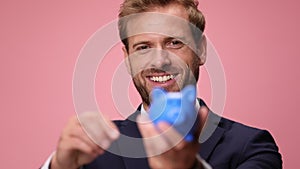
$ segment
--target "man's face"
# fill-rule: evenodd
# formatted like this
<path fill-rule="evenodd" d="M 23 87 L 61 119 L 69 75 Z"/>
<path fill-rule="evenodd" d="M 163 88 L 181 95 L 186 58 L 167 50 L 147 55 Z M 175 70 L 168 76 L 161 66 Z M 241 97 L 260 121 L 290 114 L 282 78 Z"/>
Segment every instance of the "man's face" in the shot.
<path fill-rule="evenodd" d="M 127 64 L 133 79 L 135 85 L 142 98 L 145 108 L 148 108 L 151 100 L 149 96 L 154 87 L 161 87 L 169 91 L 180 91 L 185 86 L 189 84 L 195 84 L 198 79 L 199 73 L 199 67 L 202 63 L 198 56 L 195 53 L 196 47 L 188 21 L 188 16 L 185 10 L 182 6 L 173 4 L 163 8 L 153 8 L 153 11 L 158 13 L 144 14 L 136 17 L 129 22 L 127 26 L 128 38 L 128 50 L 123 48 L 127 60 Z"/>

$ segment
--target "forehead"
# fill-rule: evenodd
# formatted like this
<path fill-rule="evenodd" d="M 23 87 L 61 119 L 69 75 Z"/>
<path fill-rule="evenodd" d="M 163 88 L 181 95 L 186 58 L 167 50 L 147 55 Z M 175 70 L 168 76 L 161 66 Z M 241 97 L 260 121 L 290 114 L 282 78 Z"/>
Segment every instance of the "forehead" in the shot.
<path fill-rule="evenodd" d="M 184 6 L 180 5 L 181 4 L 172 3 L 163 7 L 157 6 L 149 9 L 148 12 L 152 12 L 163 13 L 179 17 L 183 19 L 184 19 L 188 20 L 189 18 L 187 11 Z"/>
<path fill-rule="evenodd" d="M 174 4 L 173 5 L 169 5 L 165 7 L 155 7 L 151 8 L 148 12 L 136 14 L 129 16 L 127 24 L 127 37 L 130 37 L 136 35 L 148 33 L 154 33 L 172 37 L 182 36 L 186 36 L 191 33 L 190 27 L 192 24 L 188 20 L 188 15 L 184 7 L 180 5 Z"/>

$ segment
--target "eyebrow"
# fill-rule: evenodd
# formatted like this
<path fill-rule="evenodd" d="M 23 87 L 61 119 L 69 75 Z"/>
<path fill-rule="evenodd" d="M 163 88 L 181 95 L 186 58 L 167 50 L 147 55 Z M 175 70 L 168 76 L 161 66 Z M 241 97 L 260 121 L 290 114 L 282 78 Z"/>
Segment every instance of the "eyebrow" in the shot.
<path fill-rule="evenodd" d="M 186 44 L 189 42 L 187 41 L 186 37 L 182 36 L 175 36 L 173 37 L 168 37 L 163 41 L 169 41 L 175 39 L 179 40 Z"/>

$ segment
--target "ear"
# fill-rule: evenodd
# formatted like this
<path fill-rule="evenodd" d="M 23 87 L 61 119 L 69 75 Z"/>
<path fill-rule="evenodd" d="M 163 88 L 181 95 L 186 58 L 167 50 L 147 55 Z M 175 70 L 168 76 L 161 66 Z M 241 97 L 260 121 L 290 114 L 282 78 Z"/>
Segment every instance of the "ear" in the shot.
<path fill-rule="evenodd" d="M 203 65 L 206 61 L 207 53 L 207 43 L 206 36 L 203 34 L 200 40 L 200 41 L 199 45 L 198 43 L 197 54 L 200 59 L 199 60 L 199 65 Z"/>
<path fill-rule="evenodd" d="M 131 76 L 132 74 L 130 73 L 132 73 L 129 59 L 129 55 L 127 50 L 125 46 L 122 47 L 123 55 L 124 57 L 127 70 L 127 71 Z"/>

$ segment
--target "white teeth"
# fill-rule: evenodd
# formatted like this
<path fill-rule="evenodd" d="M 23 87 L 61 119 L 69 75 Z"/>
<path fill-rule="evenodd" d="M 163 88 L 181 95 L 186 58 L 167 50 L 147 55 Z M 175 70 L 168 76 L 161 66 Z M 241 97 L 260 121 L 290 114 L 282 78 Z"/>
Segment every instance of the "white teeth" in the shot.
<path fill-rule="evenodd" d="M 169 75 L 167 76 L 155 76 L 157 77 L 154 76 L 149 79 L 156 82 L 165 82 L 169 80 L 174 79 L 174 75 Z"/>
<path fill-rule="evenodd" d="M 161 82 L 163 81 L 163 77 L 160 76 L 158 81 Z"/>

